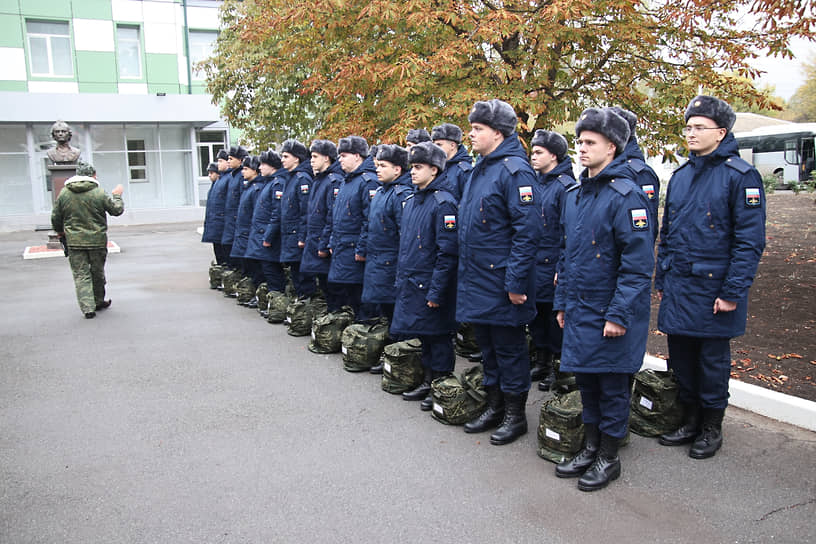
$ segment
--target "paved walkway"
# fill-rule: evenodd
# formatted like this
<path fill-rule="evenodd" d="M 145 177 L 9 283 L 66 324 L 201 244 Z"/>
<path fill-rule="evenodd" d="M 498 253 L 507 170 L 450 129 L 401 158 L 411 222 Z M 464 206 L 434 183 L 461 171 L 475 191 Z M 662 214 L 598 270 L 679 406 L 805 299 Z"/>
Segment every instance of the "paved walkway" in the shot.
<path fill-rule="evenodd" d="M 624 475 L 606 491 L 579 493 L 574 481 L 555 478 L 552 464 L 535 456 L 536 432 L 506 447 L 491 446 L 486 435 L 465 435 L 460 428 L 439 425 L 414 404 L 380 391 L 378 376 L 343 372 L 339 355 L 319 356 L 306 351 L 306 338 L 295 338 L 206 287 L 210 248 L 199 243 L 193 224 L 114 228 L 111 236 L 123 249 L 107 260 L 111 307 L 93 320 L 83 319 L 76 304 L 66 259 L 21 260 L 23 246 L 40 244 L 45 233 L 0 234 L 0 483 L 0 543 L 81 543 L 466 542 L 492 543 L 683 542 L 707 543 L 816 542 L 816 434 L 733 408 L 726 413 L 724 449 L 716 457 L 701 462 L 637 436 L 621 452 Z M 528 418 L 534 430 L 542 395 L 536 391 L 528 400 Z"/>

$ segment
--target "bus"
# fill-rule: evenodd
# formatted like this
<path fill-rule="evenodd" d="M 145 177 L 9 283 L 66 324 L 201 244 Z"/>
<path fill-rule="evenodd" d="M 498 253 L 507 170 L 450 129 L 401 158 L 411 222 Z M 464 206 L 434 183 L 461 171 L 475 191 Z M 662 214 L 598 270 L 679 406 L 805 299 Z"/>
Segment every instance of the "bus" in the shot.
<path fill-rule="evenodd" d="M 778 177 L 778 186 L 785 187 L 801 184 L 811 179 L 812 172 L 816 169 L 816 148 L 814 144 L 816 135 L 816 123 L 790 123 L 761 127 L 748 132 L 739 132 L 734 134 L 737 140 L 741 157 L 755 166 L 763 178 L 769 174 Z"/>

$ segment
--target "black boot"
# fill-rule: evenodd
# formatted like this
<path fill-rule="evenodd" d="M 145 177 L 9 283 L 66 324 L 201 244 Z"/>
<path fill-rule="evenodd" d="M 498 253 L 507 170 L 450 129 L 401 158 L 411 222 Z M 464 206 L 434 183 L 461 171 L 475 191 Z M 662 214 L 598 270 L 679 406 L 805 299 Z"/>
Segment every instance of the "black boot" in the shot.
<path fill-rule="evenodd" d="M 724 414 L 724 409 L 703 409 L 702 430 L 693 443 L 689 452 L 689 456 L 695 459 L 705 459 L 714 456 L 721 446 L 723 441 L 722 434 L 722 422 Z"/>
<path fill-rule="evenodd" d="M 550 354 L 546 364 L 544 368 L 545 372 L 541 378 L 536 378 L 541 380 L 538 385 L 539 390 L 547 392 L 551 390 L 557 379 L 555 371 L 555 366 L 554 362 L 557 357 L 557 354 Z"/>
<path fill-rule="evenodd" d="M 541 380 L 546 374 L 547 367 L 551 364 L 552 354 L 547 349 L 536 349 L 532 355 L 531 360 L 532 367 L 530 371 L 531 381 Z"/>
<path fill-rule="evenodd" d="M 620 460 L 618 456 L 618 447 L 619 439 L 601 432 L 600 445 L 597 457 L 593 463 L 581 477 L 578 482 L 578 489 L 584 491 L 593 491 L 601 489 L 607 486 L 609 482 L 618 478 L 621 473 L 621 467 Z"/>
<path fill-rule="evenodd" d="M 410 401 L 423 401 L 429 393 L 431 388 L 430 385 L 433 378 L 433 374 L 430 368 L 423 367 L 424 375 L 422 383 L 414 389 L 406 392 L 401 393 L 403 400 Z"/>
<path fill-rule="evenodd" d="M 563 478 L 571 478 L 581 476 L 594 462 L 597 456 L 600 445 L 600 433 L 597 424 L 584 424 L 585 436 L 585 443 L 583 448 L 576 456 L 569 460 L 559 463 L 556 467 L 556 476 Z"/>
<path fill-rule="evenodd" d="M 384 363 L 381 358 L 377 365 L 376 365 L 370 368 L 369 371 L 372 374 L 383 374 L 384 370 Z"/>
<path fill-rule="evenodd" d="M 526 416 L 526 403 L 529 392 L 525 392 L 516 394 L 505 393 L 504 397 L 506 409 L 504 417 L 500 427 L 490 436 L 490 442 L 494 445 L 500 445 L 509 444 L 528 432 L 528 426 Z"/>
<path fill-rule="evenodd" d="M 673 432 L 664 434 L 659 437 L 658 441 L 661 445 L 668 446 L 676 446 L 686 444 L 693 442 L 700 432 L 700 407 L 696 404 L 688 404 L 684 405 L 684 409 L 683 424 Z"/>
<path fill-rule="evenodd" d="M 428 395 L 421 401 L 420 407 L 422 411 L 428 411 L 432 410 L 434 402 L 432 394 L 432 390 L 429 390 Z M 432 382 L 437 379 L 447 377 L 451 375 L 452 373 L 448 371 L 432 371 Z"/>
<path fill-rule="evenodd" d="M 258 298 L 259 297 L 255 296 L 247 302 L 245 304 L 246 307 L 252 309 L 257 309 L 258 307 Z"/>
<path fill-rule="evenodd" d="M 478 433 L 486 431 L 498 426 L 504 418 L 505 414 L 505 406 L 504 397 L 498 384 L 486 386 L 487 396 L 487 408 L 481 415 L 465 424 L 463 429 L 467 433 Z"/>

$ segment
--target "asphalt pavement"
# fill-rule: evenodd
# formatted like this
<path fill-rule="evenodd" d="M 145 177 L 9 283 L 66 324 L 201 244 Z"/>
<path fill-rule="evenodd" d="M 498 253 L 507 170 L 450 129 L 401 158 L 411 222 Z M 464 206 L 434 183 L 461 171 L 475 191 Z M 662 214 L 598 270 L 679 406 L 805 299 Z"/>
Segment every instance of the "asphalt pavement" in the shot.
<path fill-rule="evenodd" d="M 22 260 L 23 247 L 44 243 L 45 232 L 0 234 L 0 543 L 297 543 L 301 542 L 658 543 L 816 542 L 816 434 L 735 408 L 726 413 L 723 450 L 711 460 L 690 460 L 684 448 L 667 448 L 637 436 L 620 452 L 624 474 L 603 491 L 578 492 L 575 481 L 555 478 L 553 464 L 536 456 L 536 427 L 543 394 L 532 390 L 526 409 L 531 432 L 510 446 L 490 446 L 488 435 L 467 435 L 458 427 L 443 426 L 413 404 L 380 390 L 380 376 L 344 372 L 340 355 L 315 355 L 306 350 L 307 338 L 288 337 L 282 325 L 271 325 L 208 287 L 207 272 L 212 247 L 200 243 L 193 223 L 114 227 L 109 235 L 123 250 L 108 257 L 107 273 L 112 306 L 92 320 L 84 319 L 77 306 L 67 259 Z"/>

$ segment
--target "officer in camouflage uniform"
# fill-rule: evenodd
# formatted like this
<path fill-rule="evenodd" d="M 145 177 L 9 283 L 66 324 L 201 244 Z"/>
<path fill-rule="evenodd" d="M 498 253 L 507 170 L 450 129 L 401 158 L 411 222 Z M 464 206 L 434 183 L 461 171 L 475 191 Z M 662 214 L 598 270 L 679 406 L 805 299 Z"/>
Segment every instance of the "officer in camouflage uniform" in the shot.
<path fill-rule="evenodd" d="M 89 319 L 94 318 L 97 310 L 104 309 L 111 305 L 111 300 L 105 300 L 105 281 L 104 269 L 107 253 L 107 214 L 118 216 L 124 212 L 124 204 L 121 196 L 124 190 L 122 185 L 117 185 L 109 197 L 97 182 L 95 168 L 90 164 L 78 162 L 76 175 L 67 180 L 55 203 L 51 217 L 52 228 L 65 239 L 68 250 L 69 261 L 74 279 L 79 306 L 85 317 Z"/>

